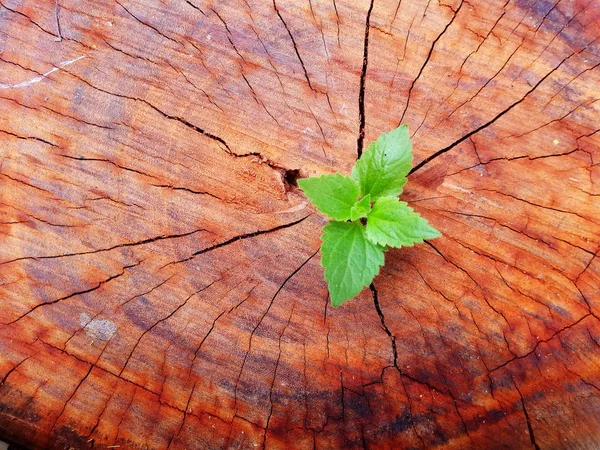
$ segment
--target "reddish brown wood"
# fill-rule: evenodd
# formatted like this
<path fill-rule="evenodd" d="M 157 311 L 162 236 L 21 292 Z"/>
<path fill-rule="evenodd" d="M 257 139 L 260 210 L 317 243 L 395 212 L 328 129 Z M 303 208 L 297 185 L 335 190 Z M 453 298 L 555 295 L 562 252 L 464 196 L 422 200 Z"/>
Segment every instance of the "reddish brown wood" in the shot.
<path fill-rule="evenodd" d="M 60 0 L 61 41 L 56 40 L 55 1 L 0 0 L 0 437 L 33 448 L 122 448 L 126 449 L 295 448 L 596 449 L 600 441 L 600 129 L 600 4 L 596 1 L 386 1 L 380 0 L 170 1 L 120 0 L 113 2 Z M 296 177 L 351 169 L 363 145 L 401 123 L 409 124 L 414 139 L 415 165 L 403 197 L 445 235 L 427 245 L 390 251 L 373 288 L 337 309 L 329 307 L 318 252 L 323 219 L 294 185 Z"/>

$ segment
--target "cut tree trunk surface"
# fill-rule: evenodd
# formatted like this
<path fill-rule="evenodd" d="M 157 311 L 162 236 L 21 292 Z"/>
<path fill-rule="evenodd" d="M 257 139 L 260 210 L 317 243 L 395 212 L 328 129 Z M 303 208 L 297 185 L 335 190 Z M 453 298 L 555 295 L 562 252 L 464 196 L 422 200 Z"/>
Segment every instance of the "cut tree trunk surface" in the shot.
<path fill-rule="evenodd" d="M 34 449 L 93 448 L 151 449 L 300 448 L 597 449 L 600 444 L 600 15 L 599 0 L 396 1 L 373 0 L 175 1 L 0 0 L 0 437 Z M 339 308 L 330 308 L 320 260 L 320 234 L 325 221 L 296 186 L 296 178 L 351 170 L 360 151 L 380 134 L 404 122 L 410 126 L 416 162 L 402 197 L 444 234 L 427 245 L 391 250 L 373 286 Z"/>

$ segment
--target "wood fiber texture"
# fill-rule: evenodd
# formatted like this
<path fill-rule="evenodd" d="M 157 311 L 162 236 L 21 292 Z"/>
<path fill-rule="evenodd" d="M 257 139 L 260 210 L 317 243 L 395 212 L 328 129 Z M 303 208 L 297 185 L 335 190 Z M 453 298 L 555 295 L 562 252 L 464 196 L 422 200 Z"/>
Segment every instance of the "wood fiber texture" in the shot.
<path fill-rule="evenodd" d="M 600 441 L 600 1 L 596 0 L 225 0 L 59 0 L 0 0 L 0 437 L 34 449 L 218 449 L 223 448 L 314 449 L 598 449 Z M 416 162 L 402 197 L 444 234 L 426 245 L 390 250 L 373 287 L 339 308 L 330 308 L 320 260 L 320 234 L 325 222 L 295 185 L 296 178 L 350 170 L 365 145 L 403 122 L 410 126 Z"/>

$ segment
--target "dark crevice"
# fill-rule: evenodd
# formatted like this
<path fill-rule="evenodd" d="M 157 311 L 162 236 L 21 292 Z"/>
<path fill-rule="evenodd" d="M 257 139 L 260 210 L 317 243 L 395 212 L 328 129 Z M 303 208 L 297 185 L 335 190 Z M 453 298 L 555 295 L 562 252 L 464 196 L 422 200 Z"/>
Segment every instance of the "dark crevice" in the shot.
<path fill-rule="evenodd" d="M 595 252 L 589 261 L 584 268 L 575 279 L 574 282 L 576 285 L 582 275 L 587 271 L 592 263 L 599 254 L 600 252 L 600 248 L 596 253 Z"/>
<path fill-rule="evenodd" d="M 228 154 L 236 158 L 250 157 L 254 157 L 258 158 L 258 162 L 266 165 L 282 174 L 282 181 L 285 181 L 285 173 L 289 170 L 293 171 L 298 169 L 287 169 L 270 160 L 259 152 L 239 153 L 235 153 L 230 147 L 225 140 L 193 124 L 181 117 L 168 114 L 144 99 L 116 93 L 108 91 L 93 85 L 88 81 L 72 73 L 65 70 L 69 74 L 86 84 L 92 88 L 109 95 L 134 101 L 142 102 L 165 118 L 176 121 L 197 132 L 221 144 L 223 150 Z M 289 191 L 288 186 L 284 186 L 286 191 Z"/>
<path fill-rule="evenodd" d="M 74 359 L 80 362 L 93 365 L 92 367 L 106 374 L 110 374 L 120 380 L 130 384 L 135 387 L 134 394 L 137 389 L 139 389 L 149 394 L 157 397 L 159 405 L 163 406 L 178 412 L 183 413 L 184 411 L 181 407 L 174 405 L 160 399 L 160 393 L 149 388 L 130 379 L 118 375 L 118 374 L 100 366 L 95 362 L 88 361 L 77 355 L 64 350 L 50 343 L 38 338 L 34 342 L 38 342 L 55 350 L 62 354 Z M 224 423 L 231 424 L 232 422 L 226 420 L 212 412 L 210 414 L 206 412 L 190 412 L 188 408 L 187 415 L 199 418 L 203 415 L 209 414 L 211 418 L 215 418 Z M 126 412 L 131 404 L 129 401 L 129 405 L 125 408 Z M 119 426 L 116 427 L 118 430 Z"/>
<path fill-rule="evenodd" d="M 51 142 L 38 137 L 32 136 L 20 136 L 17 134 L 7 131 L 0 129 L 0 133 L 1 132 L 14 137 L 21 140 L 34 140 L 45 144 L 54 147 L 59 148 L 59 146 Z"/>
<path fill-rule="evenodd" d="M 115 46 L 109 42 L 105 39 L 103 39 L 103 40 L 107 46 L 116 51 L 130 57 L 130 58 L 142 60 L 155 65 L 159 67 L 162 67 L 162 65 L 150 59 L 145 57 L 132 54 L 125 51 Z"/>
<path fill-rule="evenodd" d="M 332 0 L 336 18 L 337 34 L 337 38 L 338 46 L 342 47 L 341 46 L 340 37 L 340 18 L 336 3 L 336 1 L 334 0 Z"/>
<path fill-rule="evenodd" d="M 493 189 L 477 188 L 472 191 L 484 191 L 496 193 L 496 194 L 512 198 L 518 201 L 523 202 L 530 205 L 548 210 L 559 212 L 561 213 L 573 215 L 582 219 L 598 225 L 598 223 L 576 212 L 553 207 L 544 205 L 527 200 L 514 195 L 506 193 Z"/>
<path fill-rule="evenodd" d="M 594 103 L 600 101 L 600 99 L 593 99 L 593 100 L 585 102 L 580 103 L 575 107 L 560 117 L 559 117 L 548 122 L 538 126 L 535 128 L 517 135 L 510 135 L 505 139 L 517 139 L 527 135 L 535 132 L 556 122 L 560 122 L 576 112 L 576 111 L 582 107 L 588 107 Z"/>
<path fill-rule="evenodd" d="M 370 6 L 366 18 L 365 32 L 363 54 L 363 62 L 361 72 L 359 91 L 359 132 L 357 142 L 357 155 L 359 159 L 362 154 L 364 144 L 365 126 L 365 101 L 364 103 L 366 78 L 368 63 L 368 49 L 370 25 L 370 19 L 374 4 L 374 0 L 371 0 Z"/>
<path fill-rule="evenodd" d="M 252 342 L 257 330 L 261 325 L 268 314 L 278 296 L 282 291 L 288 282 L 318 253 L 319 249 L 318 249 L 310 256 L 288 276 L 286 278 L 281 284 L 272 297 L 269 304 L 257 323 L 251 331 L 248 342 L 248 348 L 245 354 L 236 380 L 234 392 L 234 402 L 233 409 L 236 417 L 238 415 L 238 409 L 237 405 L 238 401 L 238 388 L 245 366 L 248 357 L 252 349 Z M 259 427 L 266 431 L 268 426 L 268 419 L 265 427 Z"/>
<path fill-rule="evenodd" d="M 390 339 L 393 353 L 393 367 L 398 368 L 397 362 L 398 358 L 395 336 L 391 332 L 387 326 L 385 322 L 385 318 L 380 306 L 378 298 L 378 293 L 373 282 L 369 286 L 370 292 L 371 290 L 374 305 L 380 320 L 382 326 L 385 332 Z"/>
<path fill-rule="evenodd" d="M 521 49 L 522 41 L 513 51 L 509 56 L 501 67 L 496 71 L 494 75 L 489 78 L 469 99 L 465 100 L 454 109 L 448 116 L 443 119 L 440 123 L 448 120 L 464 106 L 468 104 L 474 100 L 487 86 L 495 80 L 498 75 L 502 72 L 512 59 L 515 54 Z"/>
<path fill-rule="evenodd" d="M 163 268 L 170 265 L 182 263 L 190 260 L 197 256 L 228 245 L 238 241 L 247 239 L 255 237 L 264 234 L 270 233 L 296 225 L 302 222 L 312 215 L 310 214 L 295 221 L 277 226 L 269 229 L 264 230 L 260 230 L 253 232 L 240 235 L 234 237 L 215 245 L 205 248 L 194 253 L 190 257 L 180 260 L 176 261 L 166 264 Z"/>
<path fill-rule="evenodd" d="M 219 143 L 225 148 L 225 152 L 233 156 L 247 156 L 245 155 L 239 155 L 233 152 L 225 140 L 193 124 L 181 117 L 171 115 L 166 113 L 143 98 L 134 97 L 105 90 L 94 85 L 87 80 L 67 70 L 63 69 L 63 71 L 84 83 L 92 88 L 108 95 L 130 100 L 134 101 L 138 101 L 145 104 L 163 117 L 172 120 L 176 121 L 197 132 Z"/>
<path fill-rule="evenodd" d="M 239 56 L 243 63 L 247 62 L 243 55 L 240 52 L 237 47 L 234 43 L 232 39 L 233 35 L 229 27 L 226 22 L 219 14 L 215 9 L 211 8 L 210 9 L 217 17 L 224 26 L 226 30 L 227 34 L 227 38 L 229 42 L 238 56 Z"/>
<path fill-rule="evenodd" d="M 493 25 L 484 37 L 477 36 L 483 39 L 479 43 L 476 49 L 470 53 L 463 61 L 457 73 L 462 73 L 463 68 L 470 58 L 480 50 L 482 46 L 493 32 L 500 21 L 506 13 L 505 9 L 508 4 L 511 0 L 507 0 L 503 6 L 503 10 L 502 14 L 498 17 Z M 454 88 L 458 87 L 458 81 L 456 87 Z"/>
<path fill-rule="evenodd" d="M 445 256 L 442 252 L 429 241 L 424 241 L 424 243 L 431 247 L 444 261 L 450 264 L 465 274 L 474 284 L 480 292 L 484 300 L 488 307 L 504 320 L 504 321 L 510 330 L 512 328 L 510 324 L 507 319 L 506 315 L 501 311 L 492 305 L 488 299 L 483 288 L 477 281 L 467 270 L 460 266 L 450 259 Z M 507 346 L 508 351 L 514 356 L 516 356 L 510 347 L 510 345 L 504 334 L 503 336 Z"/>
<path fill-rule="evenodd" d="M 299 52 L 297 45 L 293 36 L 285 21 L 282 16 L 276 4 L 275 0 L 273 0 L 273 6 L 277 15 L 284 26 L 293 44 L 294 50 L 301 65 L 304 73 L 304 75 L 310 89 L 316 92 L 315 88 L 313 87 L 303 60 Z"/>
<path fill-rule="evenodd" d="M 172 442 L 178 438 L 185 424 L 186 419 L 188 414 L 191 410 L 189 406 L 193 395 L 196 388 L 197 380 L 193 385 L 185 407 L 183 413 L 183 417 L 180 425 L 176 433 L 170 437 L 166 448 L 169 450 L 171 446 Z"/>
<path fill-rule="evenodd" d="M 21 315 L 15 319 L 7 323 L 6 325 L 10 325 L 17 322 L 32 313 L 36 310 L 41 307 L 55 304 L 64 300 L 67 300 L 73 297 L 89 293 L 94 291 L 98 289 L 102 286 L 117 278 L 118 278 L 124 274 L 126 270 L 138 266 L 141 262 L 141 261 L 130 265 L 124 266 L 121 272 L 114 275 L 112 275 L 105 279 L 100 281 L 94 286 L 90 288 L 81 291 L 75 292 L 66 296 L 50 301 L 39 304 L 31 308 L 26 312 Z"/>
<path fill-rule="evenodd" d="M 449 390 L 443 391 L 427 382 L 414 377 L 402 371 L 398 363 L 398 355 L 395 337 L 388 327 L 385 321 L 385 317 L 381 308 L 378 297 L 378 292 L 373 283 L 372 282 L 369 286 L 372 296 L 374 305 L 381 322 L 383 330 L 390 339 L 393 355 L 393 365 L 385 367 L 384 370 L 388 368 L 393 368 L 398 372 L 400 376 L 420 385 L 425 386 L 429 389 L 439 394 L 452 396 Z"/>
<path fill-rule="evenodd" d="M 61 112 L 55 110 L 45 105 L 39 105 L 39 108 L 33 107 L 20 102 L 12 98 L 8 97 L 0 96 L 0 100 L 1 99 L 12 102 L 24 108 L 29 109 L 38 113 L 40 112 L 40 108 L 46 109 L 47 110 L 62 117 L 65 117 L 87 125 L 93 126 L 98 128 L 110 130 L 114 130 L 114 128 L 112 127 L 100 125 L 90 122 L 84 120 Z M 46 142 L 49 144 L 57 147 L 59 146 L 54 144 Z M 42 74 L 43 79 L 47 77 Z M 0 61 L 2 60 L 0 57 Z"/>
<path fill-rule="evenodd" d="M 143 21 L 131 12 L 117 0 L 115 0 L 116 3 L 127 12 L 127 14 L 141 24 L 153 30 L 158 34 L 164 38 L 168 40 L 177 44 L 182 45 L 180 42 L 168 36 L 162 32 L 156 27 L 150 24 Z"/>
<path fill-rule="evenodd" d="M 401 124 L 408 109 L 412 91 L 416 83 L 419 79 L 428 63 L 431 57 L 435 47 L 437 43 L 440 39 L 445 33 L 454 21 L 458 14 L 463 4 L 463 0 L 462 0 L 458 7 L 454 13 L 452 18 L 433 42 L 427 56 L 416 77 L 412 82 L 408 92 L 406 105 L 401 117 L 398 125 Z"/>
<path fill-rule="evenodd" d="M 138 298 L 142 299 L 168 282 L 176 275 L 174 274 L 173 274 L 158 284 L 147 290 L 130 298 L 124 302 L 119 304 L 117 307 L 122 308 L 135 299 Z M 104 310 L 100 312 L 103 314 Z"/>
<path fill-rule="evenodd" d="M 513 379 L 513 384 L 515 388 L 519 394 L 523 413 L 525 417 L 530 438 L 532 444 L 536 450 L 541 450 L 535 439 L 534 431 L 531 422 L 530 417 L 527 410 L 525 405 L 523 396 L 521 392 Z"/>
<path fill-rule="evenodd" d="M 88 224 L 78 224 L 56 223 L 31 214 L 27 211 L 5 203 L 0 203 L 0 205 L 8 207 L 17 211 L 23 214 L 32 219 L 53 227 L 75 228 L 80 227 L 86 227 Z M 31 221 L 23 220 L 19 222 L 26 223 Z M 34 187 L 34 186 L 27 183 L 22 183 L 29 186 Z M 13 179 L 15 181 L 19 180 Z"/>
<path fill-rule="evenodd" d="M 188 379 L 189 379 L 191 375 L 193 370 L 194 364 L 206 339 L 210 336 L 214 329 L 218 320 L 227 312 L 227 310 L 223 310 L 213 321 L 211 327 L 202 339 L 199 344 L 194 353 L 191 363 L 189 364 Z M 234 309 L 233 307 L 229 312 Z"/>
<path fill-rule="evenodd" d="M 285 224 L 266 230 L 261 230 L 254 232 L 242 235 L 237 236 L 226 241 L 208 248 L 195 252 L 192 256 L 197 256 L 202 254 L 222 247 L 230 244 L 237 241 L 246 239 L 273 232 L 293 226 L 298 224 L 302 222 L 311 215 L 308 215 L 300 219 L 286 224 Z"/>
<path fill-rule="evenodd" d="M 520 360 L 526 358 L 535 353 L 535 352 L 541 344 L 549 342 L 555 338 L 558 335 L 576 326 L 583 321 L 589 317 L 593 317 L 599 320 L 592 312 L 588 312 L 581 317 L 573 323 L 564 327 L 561 329 L 553 333 L 552 335 L 545 339 L 540 340 L 535 344 L 531 350 L 524 354 L 520 355 L 516 355 L 503 363 L 489 370 L 489 375 L 503 368 L 512 362 L 516 360 Z"/>
<path fill-rule="evenodd" d="M 95 158 L 80 156 L 73 156 L 65 154 L 58 154 L 57 156 L 78 161 L 101 162 L 107 163 L 112 165 L 120 169 L 131 172 L 148 177 L 152 178 L 156 178 L 155 176 L 148 174 L 144 172 L 121 165 L 107 159 L 99 158 Z"/>
<path fill-rule="evenodd" d="M 9 370 L 8 371 L 0 381 L 0 386 L 3 386 L 10 375 L 20 366 L 32 356 L 32 355 L 26 357 Z"/>
<path fill-rule="evenodd" d="M 326 137 L 323 129 L 317 117 L 312 110 L 309 105 L 307 105 L 310 112 L 314 119 L 316 124 L 319 129 L 324 142 L 328 147 L 331 147 Z M 333 113 L 333 110 L 330 100 L 329 95 L 325 93 L 328 103 L 329 107 Z M 335 112 L 334 114 L 335 117 Z"/>
<path fill-rule="evenodd" d="M 558 65 L 551 70 L 534 85 L 530 90 L 526 92 L 524 96 L 510 105 L 490 120 L 460 138 L 446 147 L 432 154 L 413 167 L 409 173 L 410 175 L 418 170 L 433 160 L 451 150 L 455 147 L 475 134 L 491 125 L 526 99 L 530 94 L 536 90 L 538 86 L 542 83 L 565 63 L 569 58 L 575 54 L 575 52 L 573 52 L 559 63 Z"/>
<path fill-rule="evenodd" d="M 520 77 L 523 72 L 529 71 L 532 66 L 544 55 L 548 48 L 553 48 L 552 44 L 559 36 L 563 36 L 563 30 L 569 26 L 573 20 L 577 21 L 577 16 L 583 12 L 587 11 L 587 6 L 595 0 L 590 0 L 587 4 L 582 6 L 577 13 L 570 17 L 568 21 L 562 25 L 560 29 L 555 32 L 552 38 L 538 54 L 536 58 L 526 67 L 521 67 L 519 72 L 513 77 L 513 81 Z M 556 19 L 551 18 L 551 22 L 556 23 Z M 583 51 L 587 46 L 586 46 L 580 51 Z M 555 6 L 561 1 L 559 0 Z M 568 16 L 562 16 L 566 18 Z M 581 25 L 581 22 L 578 23 Z M 537 35 L 537 29 L 536 32 Z"/>
<path fill-rule="evenodd" d="M 400 10 L 402 0 L 399 0 L 394 13 L 394 16 L 391 22 L 390 21 L 389 32 L 391 33 L 393 26 L 393 25 L 397 18 L 399 10 Z"/>
<path fill-rule="evenodd" d="M 44 74 L 33 69 L 24 66 L 20 64 L 20 63 L 5 59 L 0 56 L 0 61 L 1 61 L 5 63 L 14 65 L 26 71 L 29 71 L 34 73 L 39 76 L 44 77 Z"/>
<path fill-rule="evenodd" d="M 31 19 L 28 15 L 14 9 L 10 8 L 0 1 L 0 6 L 15 14 L 19 15 L 25 18 L 31 23 L 39 29 L 45 33 L 53 37 L 53 38 L 57 36 L 53 33 L 45 29 Z"/>
<path fill-rule="evenodd" d="M 248 206 L 247 203 L 234 201 L 232 200 L 224 199 L 210 192 L 206 191 L 200 191 L 185 187 L 175 186 L 168 184 L 151 184 L 151 186 L 165 189 L 169 189 L 175 191 L 181 191 L 190 193 L 196 195 L 205 195 L 225 203 L 230 204 L 237 204 L 245 207 Z"/>
<path fill-rule="evenodd" d="M 38 256 L 30 256 L 22 257 L 0 263 L 0 265 L 19 261 L 32 259 L 34 260 L 49 259 L 84 255 L 110 251 L 119 248 L 129 247 L 147 244 L 162 240 L 179 238 L 188 236 L 200 232 L 207 230 L 199 229 L 188 232 L 179 234 L 167 235 L 163 235 L 139 241 L 128 243 L 118 244 L 107 248 L 70 253 L 58 255 Z"/>
<path fill-rule="evenodd" d="M 275 366 L 269 392 L 269 401 L 270 405 L 268 414 L 265 421 L 262 448 L 266 450 L 266 444 L 270 422 L 273 415 L 274 406 L 276 402 L 274 395 L 275 384 L 281 359 L 282 351 L 281 342 L 284 335 L 291 322 L 294 311 L 294 305 L 293 305 L 286 324 L 279 336 L 278 341 L 278 355 L 275 362 Z M 300 270 L 314 255 L 314 254 L 291 275 L 292 276 Z"/>
<path fill-rule="evenodd" d="M 126 360 L 121 369 L 118 376 L 121 377 L 127 366 L 132 356 L 146 334 L 150 332 L 157 326 L 162 323 L 166 321 L 174 315 L 188 303 L 191 298 L 208 289 L 214 284 L 221 280 L 220 278 L 199 289 L 191 294 L 181 303 L 172 311 L 167 315 L 157 321 L 143 332 L 137 340 L 126 359 Z"/>
<path fill-rule="evenodd" d="M 44 105 L 40 105 L 41 107 L 54 113 L 62 117 L 64 117 L 72 119 L 80 123 L 102 129 L 107 130 L 114 130 L 114 128 L 109 126 L 101 125 L 86 121 L 86 120 L 75 117 L 52 109 Z"/>
<path fill-rule="evenodd" d="M 177 68 L 173 65 L 170 63 L 168 63 L 170 67 L 184 78 L 188 84 L 189 84 L 195 89 L 202 93 L 211 104 L 217 108 L 220 112 L 224 113 L 224 111 L 209 95 L 206 91 L 198 86 L 189 79 L 183 71 Z"/>
<path fill-rule="evenodd" d="M 51 428 L 50 427 L 49 435 L 52 435 L 52 431 L 53 431 L 62 415 L 63 415 L 68 404 L 73 398 L 81 386 L 89 376 L 94 368 L 94 364 L 90 364 L 90 366 L 88 370 L 84 376 L 79 382 L 69 397 L 63 405 L 61 410 L 57 416 Z"/>
<path fill-rule="evenodd" d="M 496 224 L 513 232 L 526 237 L 533 241 L 540 242 L 555 251 L 554 245 L 545 240 L 541 237 L 526 233 L 525 230 L 520 230 L 501 222 L 495 218 L 477 214 L 467 213 L 457 211 L 442 209 L 436 210 L 438 211 L 471 218 L 476 219 L 482 219 L 492 221 Z M 554 236 L 555 240 L 559 241 L 578 249 L 590 255 L 595 255 L 592 251 L 561 238 Z M 527 273 L 526 276 L 532 276 L 531 274 Z M 474 250 L 469 248 L 470 252 Z"/>
<path fill-rule="evenodd" d="M 582 151 L 578 148 L 562 153 L 541 155 L 537 156 L 524 155 L 520 155 L 511 157 L 500 157 L 492 158 L 486 161 L 482 161 L 478 156 L 479 161 L 480 162 L 472 166 L 466 167 L 455 172 L 447 174 L 447 177 L 456 175 L 469 170 L 479 167 L 487 165 L 494 162 L 500 161 L 509 162 L 517 160 L 526 159 L 530 161 L 541 159 L 551 158 L 571 155 L 572 154 L 578 151 Z"/>
<path fill-rule="evenodd" d="M 288 170 L 284 170 L 284 175 L 283 177 L 285 185 L 289 187 L 298 187 L 297 181 L 300 176 L 300 170 L 298 169 L 286 169 Z M 288 190 L 290 189 L 285 189 Z"/>
<path fill-rule="evenodd" d="M 30 187 L 43 192 L 47 194 L 49 194 L 53 195 L 53 193 L 45 189 L 44 189 L 20 179 L 10 176 L 5 173 L 0 172 L 0 175 L 9 179 L 13 181 Z M 24 210 L 20 210 L 12 206 L 11 207 L 27 214 Z"/>
<path fill-rule="evenodd" d="M 241 156 L 234 153 L 224 139 L 221 138 L 199 127 L 180 117 L 170 115 L 164 112 L 145 100 L 141 99 L 134 98 L 132 99 L 141 101 L 146 104 L 154 110 L 164 117 L 168 119 L 177 121 L 181 123 L 187 127 L 213 140 L 218 142 L 223 145 L 226 149 L 227 153 L 236 156 Z"/>
<path fill-rule="evenodd" d="M 203 15 L 206 17 L 206 13 L 200 8 L 199 7 L 188 0 L 185 0 L 185 2 L 193 8 L 197 10 Z"/>

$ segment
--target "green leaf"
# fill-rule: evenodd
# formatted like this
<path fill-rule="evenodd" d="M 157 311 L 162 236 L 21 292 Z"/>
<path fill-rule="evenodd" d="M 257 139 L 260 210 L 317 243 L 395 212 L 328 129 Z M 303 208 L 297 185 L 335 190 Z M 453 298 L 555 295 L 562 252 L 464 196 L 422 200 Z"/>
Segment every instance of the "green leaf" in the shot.
<path fill-rule="evenodd" d="M 407 246 L 411 246 L 415 243 L 420 243 L 427 239 L 432 239 L 440 236 L 440 234 L 435 228 L 431 227 L 425 219 L 411 209 L 405 202 L 400 202 L 396 197 L 382 197 L 376 201 L 367 219 L 366 234 L 367 238 L 374 243 L 384 246 L 391 246 L 396 247 Z"/>
<path fill-rule="evenodd" d="M 343 222 L 331 221 L 324 229 L 324 233 L 322 237 L 323 243 L 321 248 L 322 256 L 322 264 L 325 269 L 325 279 L 328 283 L 332 304 L 335 308 L 345 301 L 352 298 L 361 292 L 364 287 L 370 284 L 384 262 L 384 248 L 366 239 L 366 228 L 359 222 Z"/>
<path fill-rule="evenodd" d="M 352 177 L 360 184 L 361 196 L 371 195 L 371 201 L 384 196 L 397 196 L 402 192 L 402 188 L 407 181 L 406 177 L 412 166 L 412 158 L 411 145 L 407 126 L 403 125 L 388 133 L 384 133 L 374 142 L 370 144 L 352 170 Z"/>
<path fill-rule="evenodd" d="M 333 175 L 323 175 L 319 177 L 306 178 L 298 180 L 298 185 L 321 213 L 325 214 L 331 218 L 339 220 L 349 220 L 351 216 L 351 209 L 356 203 L 358 199 L 360 188 L 356 181 L 349 177 L 338 174 Z"/>
<path fill-rule="evenodd" d="M 370 194 L 364 197 L 353 206 L 351 210 L 351 215 L 350 220 L 354 221 L 360 218 L 367 217 L 367 216 L 371 209 Z"/>

